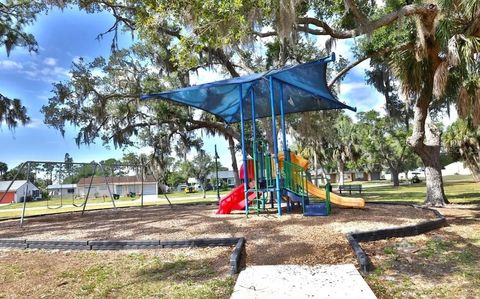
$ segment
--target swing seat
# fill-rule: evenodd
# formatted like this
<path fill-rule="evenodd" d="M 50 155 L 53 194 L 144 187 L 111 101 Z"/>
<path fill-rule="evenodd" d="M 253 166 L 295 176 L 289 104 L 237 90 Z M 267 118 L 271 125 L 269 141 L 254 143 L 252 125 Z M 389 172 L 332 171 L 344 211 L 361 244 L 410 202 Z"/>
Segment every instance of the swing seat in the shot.
<path fill-rule="evenodd" d="M 119 194 L 111 194 L 113 195 L 113 199 L 116 200 L 117 200 L 121 197 L 120 196 Z"/>

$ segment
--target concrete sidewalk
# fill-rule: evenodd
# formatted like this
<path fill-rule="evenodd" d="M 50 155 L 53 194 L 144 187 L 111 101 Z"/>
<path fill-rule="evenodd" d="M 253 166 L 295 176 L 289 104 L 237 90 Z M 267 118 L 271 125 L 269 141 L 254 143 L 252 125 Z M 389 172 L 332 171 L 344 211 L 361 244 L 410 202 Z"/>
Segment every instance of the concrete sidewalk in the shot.
<path fill-rule="evenodd" d="M 346 264 L 344 265 L 322 265 L 312 266 L 290 265 L 277 265 L 255 266 L 248 267 L 239 274 L 231 299 L 242 299 L 263 298 L 282 299 L 293 298 L 297 299 L 306 298 L 365 299 L 374 299 L 376 297 L 353 264 Z"/>

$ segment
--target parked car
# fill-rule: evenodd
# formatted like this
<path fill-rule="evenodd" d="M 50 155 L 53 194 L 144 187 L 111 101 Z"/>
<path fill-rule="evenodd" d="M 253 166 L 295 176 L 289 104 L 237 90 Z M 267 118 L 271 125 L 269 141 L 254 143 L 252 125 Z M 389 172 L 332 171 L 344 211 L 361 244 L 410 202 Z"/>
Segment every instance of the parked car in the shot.
<path fill-rule="evenodd" d="M 195 186 L 187 186 L 187 188 L 186 186 L 184 190 L 185 192 L 186 193 L 193 193 L 197 192 L 197 188 L 196 190 Z"/>
<path fill-rule="evenodd" d="M 180 184 L 176 186 L 178 187 L 176 188 L 177 192 L 181 192 L 184 191 L 185 188 L 189 186 L 186 184 Z"/>
<path fill-rule="evenodd" d="M 413 176 L 410 181 L 412 182 L 410 183 L 420 183 L 421 181 L 421 179 L 417 176 L 421 173 L 413 173 L 412 172 Z"/>

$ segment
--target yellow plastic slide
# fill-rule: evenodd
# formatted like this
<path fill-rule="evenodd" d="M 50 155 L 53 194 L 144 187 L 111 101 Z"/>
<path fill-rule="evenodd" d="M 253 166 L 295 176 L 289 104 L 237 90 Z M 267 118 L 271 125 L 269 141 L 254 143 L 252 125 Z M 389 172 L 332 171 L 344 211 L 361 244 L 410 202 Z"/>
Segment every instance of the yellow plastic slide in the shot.
<path fill-rule="evenodd" d="M 332 192 L 330 192 L 330 202 L 337 205 L 346 207 L 359 208 L 364 208 L 365 204 L 365 202 L 363 198 L 357 198 L 343 197 L 336 194 Z M 320 198 L 325 199 L 326 199 L 326 191 L 317 187 L 312 183 L 308 181 L 307 182 L 307 187 L 308 193 Z"/>
<path fill-rule="evenodd" d="M 330 202 L 337 205 L 346 207 L 359 208 L 364 208 L 365 202 L 363 198 L 357 198 L 343 197 L 336 194 L 330 191 Z M 307 180 L 307 189 L 308 193 L 325 200 L 326 198 L 326 191 L 317 187 L 312 183 Z M 307 169 L 308 165 L 308 161 L 302 157 L 294 154 L 295 153 L 290 153 L 291 162 L 295 164 L 299 165 L 305 169 Z M 284 154 L 279 152 L 279 160 L 282 161 L 284 160 Z M 281 168 L 284 165 L 280 165 Z"/>

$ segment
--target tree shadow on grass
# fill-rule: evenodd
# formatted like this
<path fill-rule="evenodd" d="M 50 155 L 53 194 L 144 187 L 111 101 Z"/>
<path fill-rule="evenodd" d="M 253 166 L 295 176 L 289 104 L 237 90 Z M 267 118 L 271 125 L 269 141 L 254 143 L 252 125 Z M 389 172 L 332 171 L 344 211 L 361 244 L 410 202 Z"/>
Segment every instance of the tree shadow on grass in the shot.
<path fill-rule="evenodd" d="M 164 262 L 157 260 L 137 272 L 136 276 L 139 280 L 156 281 L 194 282 L 203 282 L 217 277 L 221 275 L 220 270 L 213 265 L 218 264 L 218 259 L 211 258 L 198 260 L 194 259 L 180 258 L 171 262 Z M 228 264 L 228 258 L 224 257 L 225 264 Z"/>
<path fill-rule="evenodd" d="M 467 240 L 454 233 L 447 233 L 444 230 L 440 236 L 431 234 L 426 242 L 418 244 L 420 249 L 416 254 L 410 255 L 408 260 L 401 255 L 394 265 L 394 269 L 406 275 L 419 275 L 430 281 L 434 280 L 443 281 L 450 279 L 452 275 L 456 275 L 463 276 L 477 270 L 473 275 L 476 275 L 476 279 L 480 281 L 480 272 L 477 267 L 472 268 L 472 265 L 476 265 L 480 264 L 480 247 L 473 244 Z"/>
<path fill-rule="evenodd" d="M 457 284 L 468 289 L 476 289 L 480 281 L 480 270 L 478 266 L 480 262 L 480 234 L 477 234 L 480 225 L 476 213 L 463 213 L 459 215 L 447 215 L 448 225 L 444 228 L 427 233 L 419 237 L 395 238 L 374 242 L 368 242 L 363 245 L 367 252 L 373 259 L 374 266 L 378 269 L 377 274 L 382 280 L 383 271 L 388 271 L 388 276 L 398 276 L 410 279 L 425 281 L 436 284 L 445 284 L 454 290 Z"/>

